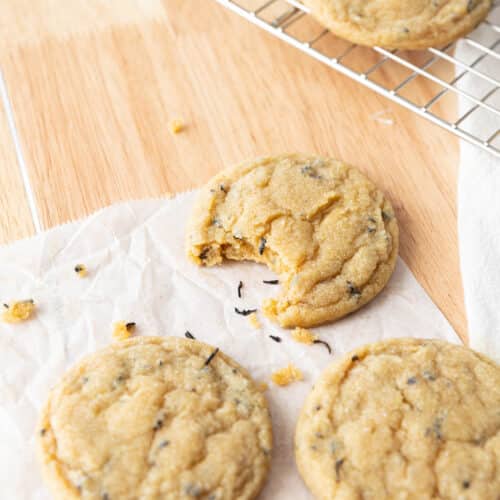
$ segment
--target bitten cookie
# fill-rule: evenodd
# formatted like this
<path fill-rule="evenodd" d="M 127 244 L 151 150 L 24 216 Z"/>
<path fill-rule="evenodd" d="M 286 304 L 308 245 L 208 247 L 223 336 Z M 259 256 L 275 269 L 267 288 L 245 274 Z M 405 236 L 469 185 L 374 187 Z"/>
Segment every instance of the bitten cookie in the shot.
<path fill-rule="evenodd" d="M 500 367 L 493 361 L 467 348 L 440 341 L 409 339 L 395 339 L 361 347 L 328 367 L 320 377 L 306 401 L 298 422 L 295 439 L 297 465 L 304 481 L 316 497 L 322 499 L 357 500 L 362 498 L 387 499 L 498 500 L 500 492 Z"/>
<path fill-rule="evenodd" d="M 269 469 L 272 441 L 271 423 L 267 403 L 246 371 L 223 353 L 200 342 L 175 338 L 140 337 L 120 342 L 89 356 L 67 372 L 49 397 L 42 411 L 37 431 L 38 448 L 45 478 L 55 499 L 135 500 L 158 499 L 254 499 L 261 490 Z"/>
<path fill-rule="evenodd" d="M 279 296 L 264 303 L 264 313 L 284 327 L 306 327 L 337 319 L 357 309 L 368 302 L 382 290 L 394 270 L 398 248 L 398 227 L 391 204 L 377 187 L 355 168 L 333 159 L 297 154 L 291 154 L 256 160 L 219 173 L 202 189 L 193 210 L 187 231 L 187 256 L 198 265 L 212 266 L 221 263 L 223 259 L 248 260 L 264 263 L 280 275 L 281 292 Z"/>
<path fill-rule="evenodd" d="M 352 42 L 363 45 L 405 49 L 418 49 L 448 44 L 473 30 L 487 15 L 491 7 L 491 0 L 303 0 L 304 4 L 311 8 L 312 14 L 335 34 Z"/>

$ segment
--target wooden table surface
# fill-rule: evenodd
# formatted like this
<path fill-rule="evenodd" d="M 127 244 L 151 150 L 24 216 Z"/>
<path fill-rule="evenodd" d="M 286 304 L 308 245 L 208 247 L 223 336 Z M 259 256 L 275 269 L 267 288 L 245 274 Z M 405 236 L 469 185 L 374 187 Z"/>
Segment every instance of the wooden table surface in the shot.
<path fill-rule="evenodd" d="M 453 136 L 379 96 L 249 24 L 211 0 L 4 0 L 0 8 L 0 68 L 3 74 L 2 103 L 0 110 L 0 175 L 2 179 L 0 241 L 4 243 L 82 216 L 116 201 L 158 196 L 199 186 L 221 168 L 250 157 L 290 151 L 316 152 L 341 158 L 363 169 L 393 200 L 401 226 L 401 256 L 462 338 L 466 340 L 466 324 L 458 259 L 456 224 L 456 170 L 459 146 Z M 184 120 L 187 128 L 177 136 L 169 133 L 168 122 L 175 117 Z M 429 99 L 434 90 L 417 81 L 413 90 Z M 456 104 L 448 101 L 442 104 L 451 108 Z"/>

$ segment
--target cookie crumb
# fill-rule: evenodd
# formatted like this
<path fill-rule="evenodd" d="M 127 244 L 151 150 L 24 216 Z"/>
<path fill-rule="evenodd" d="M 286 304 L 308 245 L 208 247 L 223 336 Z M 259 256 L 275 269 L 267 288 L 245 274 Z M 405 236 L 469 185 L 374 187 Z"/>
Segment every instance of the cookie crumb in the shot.
<path fill-rule="evenodd" d="M 248 316 L 248 320 L 251 326 L 256 329 L 260 329 L 261 328 L 261 324 L 255 311 Z"/>
<path fill-rule="evenodd" d="M 313 344 L 316 339 L 317 341 L 317 336 L 311 332 L 311 331 L 304 328 L 298 327 L 296 327 L 292 332 L 292 337 L 295 341 L 306 344 Z"/>
<path fill-rule="evenodd" d="M 115 322 L 113 331 L 112 336 L 114 340 L 125 340 L 129 338 L 132 334 L 135 329 L 136 325 L 134 322 L 129 322 L 127 323 L 123 321 Z"/>
<path fill-rule="evenodd" d="M 257 388 L 260 392 L 264 392 L 267 391 L 269 387 L 267 383 L 265 382 L 261 382 L 257 384 Z"/>
<path fill-rule="evenodd" d="M 180 119 L 174 119 L 169 122 L 169 128 L 172 134 L 177 134 L 184 130 L 185 126 L 184 122 Z"/>
<path fill-rule="evenodd" d="M 82 264 L 76 264 L 74 268 L 75 273 L 81 278 L 87 277 L 88 273 L 86 266 Z"/>
<path fill-rule="evenodd" d="M 291 363 L 286 367 L 278 370 L 272 374 L 271 379 L 273 383 L 279 386 L 286 386 L 293 382 L 303 380 L 303 375 L 301 371 L 292 364 Z"/>
<path fill-rule="evenodd" d="M 29 319 L 32 315 L 36 307 L 33 299 L 27 299 L 29 300 L 16 301 L 9 304 L 3 304 L 6 306 L 6 310 L 3 312 L 2 317 L 3 321 L 9 323 L 16 323 L 24 321 Z"/>

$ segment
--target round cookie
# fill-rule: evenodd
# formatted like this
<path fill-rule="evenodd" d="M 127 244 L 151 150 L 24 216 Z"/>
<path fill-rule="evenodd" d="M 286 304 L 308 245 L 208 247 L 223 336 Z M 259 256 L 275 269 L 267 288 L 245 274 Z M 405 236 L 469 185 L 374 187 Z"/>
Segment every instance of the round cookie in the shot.
<path fill-rule="evenodd" d="M 356 44 L 404 49 L 417 49 L 445 45 L 463 36 L 474 29 L 487 15 L 491 7 L 491 0 L 303 0 L 304 4 L 310 8 L 313 15 L 333 33 Z"/>
<path fill-rule="evenodd" d="M 497 500 L 500 491 L 500 366 L 493 361 L 467 348 L 440 341 L 409 339 L 395 339 L 361 347 L 328 367 L 320 377 L 306 401 L 297 424 L 295 442 L 297 464 L 303 479 L 316 497 L 322 499 L 357 500 L 362 498 L 387 499 Z"/>
<path fill-rule="evenodd" d="M 261 490 L 269 469 L 272 440 L 271 422 L 266 401 L 246 371 L 223 353 L 203 343 L 177 338 L 138 337 L 114 344 L 86 358 L 67 372 L 51 393 L 42 411 L 37 433 L 38 447 L 44 475 L 54 497 L 58 499 L 133 500 L 165 500 L 202 498 L 207 500 L 236 499 L 254 499 Z"/>
<path fill-rule="evenodd" d="M 297 154 L 290 154 L 277 157 L 265 158 L 243 164 L 219 173 L 202 189 L 192 212 L 187 231 L 187 252 L 190 259 L 199 265 L 214 266 L 225 259 L 248 260 L 265 263 L 280 276 L 281 291 L 279 297 L 264 302 L 264 313 L 284 327 L 308 327 L 339 318 L 357 309 L 368 302 L 382 290 L 394 270 L 398 248 L 398 227 L 391 204 L 377 187 L 355 168 L 333 159 Z"/>

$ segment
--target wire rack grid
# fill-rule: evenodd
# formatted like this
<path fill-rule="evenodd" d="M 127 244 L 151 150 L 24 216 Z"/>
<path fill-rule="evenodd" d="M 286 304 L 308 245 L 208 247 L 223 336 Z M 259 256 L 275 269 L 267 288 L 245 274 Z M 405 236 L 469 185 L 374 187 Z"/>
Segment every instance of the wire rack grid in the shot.
<path fill-rule="evenodd" d="M 306 7 L 296 0 L 215 0 L 220 4 L 277 37 L 327 65 L 472 143 L 500 158 L 500 0 L 495 0 L 488 18 L 473 32 L 460 40 L 460 48 L 454 43 L 438 48 L 431 48 L 421 51 L 390 50 L 379 47 L 370 48 L 352 44 L 336 37 L 313 19 Z"/>

